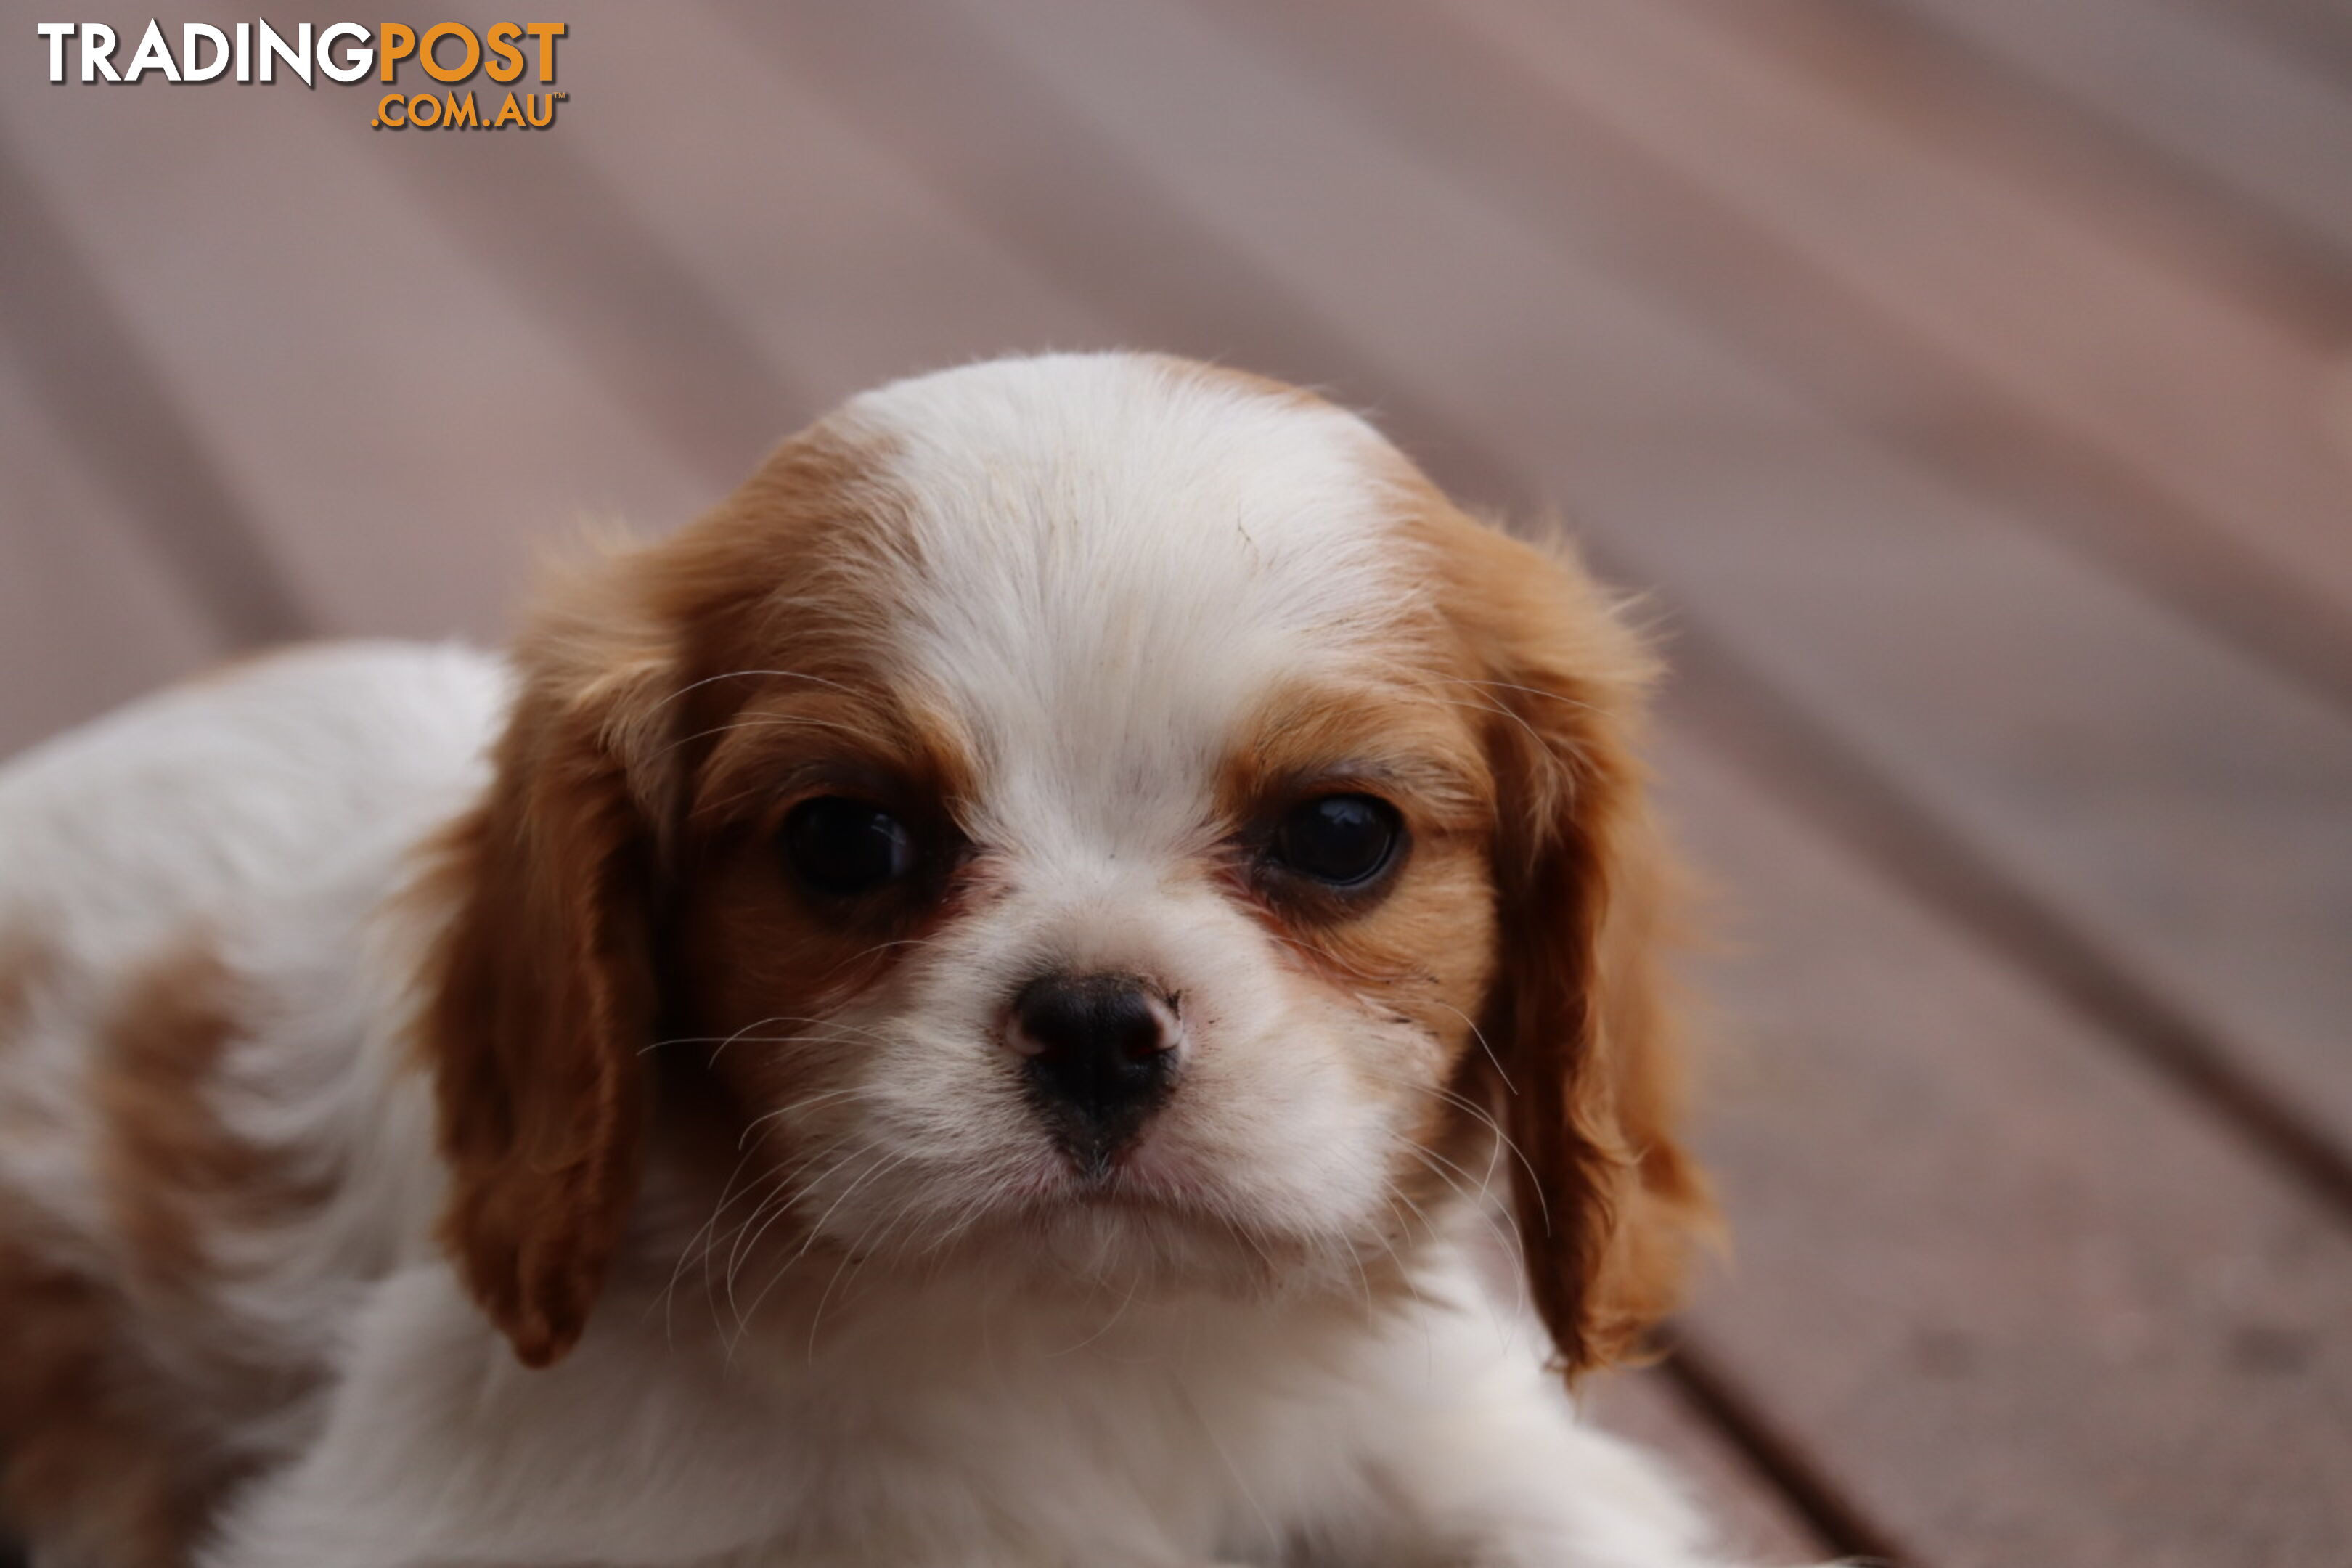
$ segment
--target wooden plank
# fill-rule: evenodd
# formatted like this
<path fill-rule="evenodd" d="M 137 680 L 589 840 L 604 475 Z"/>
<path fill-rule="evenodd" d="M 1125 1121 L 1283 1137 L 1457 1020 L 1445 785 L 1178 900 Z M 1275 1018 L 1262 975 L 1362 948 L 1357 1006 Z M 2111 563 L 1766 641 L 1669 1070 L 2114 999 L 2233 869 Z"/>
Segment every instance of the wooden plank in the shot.
<path fill-rule="evenodd" d="M 1748 7 L 1711 6 L 1714 16 L 1740 29 L 1757 50 L 1805 62 L 1809 71 L 1834 80 L 1836 93 L 1872 100 L 1911 132 L 2003 182 L 2037 193 L 2152 264 L 2235 297 L 2292 332 L 2339 341 L 2352 303 L 2352 282 L 2337 252 L 2249 209 L 2243 202 L 2147 145 L 1939 26 L 1926 13 L 1904 6 L 1855 6 L 1843 0 L 1758 0 Z M 2253 7 L 2300 7 L 2298 0 L 2220 0 L 2222 5 L 2254 27 Z"/>
<path fill-rule="evenodd" d="M 488 635 L 504 626 L 538 547 L 573 533 L 583 512 L 667 525 L 717 493 L 647 437 L 566 345 L 516 311 L 501 286 L 446 234 L 368 144 L 371 89 L 284 84 L 196 90 L 150 80 L 134 87 L 67 87 L 0 98 L 0 132 L 16 147 L 193 426 L 325 625 L 338 629 Z M 182 6 L 162 16 L 167 28 L 210 14 Z M 481 136 L 487 156 L 507 142 Z"/>
<path fill-rule="evenodd" d="M 2313 69 L 2323 72 L 2339 83 L 2352 79 L 2352 15 L 2336 0 L 2218 0 L 2219 11 L 2264 33 L 2279 49 L 2303 58 Z"/>
<path fill-rule="evenodd" d="M 598 30 L 629 63 L 625 81 L 613 84 L 611 120 L 583 125 L 577 146 L 614 184 L 631 191 L 667 241 L 704 278 L 746 335 L 790 368 L 818 410 L 891 378 L 1002 353 L 1116 346 L 1119 332 L 1101 315 L 1050 282 L 909 169 L 876 146 L 793 72 L 780 69 L 706 7 L 658 13 L 618 3 Z M 762 163 L 758 201 L 742 201 L 740 170 L 692 153 L 728 137 L 756 147 L 790 148 L 790 156 Z"/>
<path fill-rule="evenodd" d="M 1900 0 L 1902 4 L 2087 110 L 2320 240 L 2352 264 L 2352 90 L 2304 52 L 2277 43 L 2223 7 L 2187 0 Z"/>
<path fill-rule="evenodd" d="M 769 414 L 761 445 L 845 396 L 899 375 L 1001 353 L 1110 345 L 1117 337 L 1096 313 L 1048 284 L 903 167 L 877 151 L 787 72 L 780 72 L 709 11 L 691 6 L 656 10 L 609 0 L 581 14 L 566 80 L 576 84 L 582 111 L 555 136 L 535 139 L 496 191 L 520 199 L 531 219 L 505 229 L 520 274 L 540 281 L 544 297 L 570 296 L 563 319 L 577 337 L 617 318 L 663 325 L 636 331 L 639 383 L 666 388 L 736 387 L 753 378 L 730 363 L 746 359 L 793 393 L 789 419 Z M 568 218 L 532 195 L 552 190 L 593 191 L 630 216 L 633 238 L 590 245 L 568 237 Z M 583 256 L 629 254 L 632 273 L 690 278 L 703 318 L 725 322 L 725 337 L 677 315 L 677 284 L 657 296 L 618 277 L 578 279 Z M 466 142 L 425 143 L 439 176 L 458 184 Z M 788 149 L 788 156 L 711 155 L 712 148 Z M 548 179 L 557 150 L 569 168 Z"/>
<path fill-rule="evenodd" d="M 2205 338 L 2167 309 L 2143 315 L 2080 265 L 2019 267 L 2010 247 L 1976 242 L 2000 226 L 1948 188 L 1959 170 L 1972 190 L 2000 192 L 2060 238 L 2059 253 L 2221 301 L 2196 321 L 2302 346 L 2302 361 L 2271 378 L 2292 395 L 2289 418 L 2261 426 L 2263 443 L 2297 447 L 2324 501 L 2347 467 L 2327 415 L 2326 368 L 2352 328 L 2352 293 L 2242 245 L 2217 244 L 2211 211 L 2073 126 L 1991 70 L 1965 72 L 1884 13 L 1826 0 L 1754 0 L 1706 11 L 1729 29 L 1692 58 L 1668 5 L 1636 12 L 1633 27 L 1591 25 L 1582 12 L 1494 5 L 1430 8 L 1402 0 L 1271 7 L 1219 0 L 1215 11 L 1576 245 L 1726 335 L 1888 445 L 1968 488 L 2001 495 L 2022 515 L 2352 711 L 2352 626 L 2343 605 L 2256 542 L 2272 513 L 2242 503 L 2221 514 L 2150 473 L 2137 443 L 2089 440 L 2043 414 L 2105 397 L 2126 435 L 2149 396 L 2095 363 L 2117 340 L 2165 367 L 2175 401 L 2210 397 Z M 1816 100 L 1845 107 L 1840 133 L 1815 146 Z M 1743 81 L 1761 75 L 1771 90 L 1727 92 L 1709 77 L 1710 57 Z M 2320 534 L 2329 557 L 2352 556 L 2352 530 Z M 2293 435 L 2317 406 L 2317 441 Z M 2043 392 L 2039 404 L 2009 384 L 2021 377 Z"/>
<path fill-rule="evenodd" d="M 1120 331 L 1124 344 L 1248 363 L 1252 368 L 1308 383 L 1331 374 L 1328 335 L 1311 295 L 1297 294 L 1238 255 L 1200 242 L 1200 227 L 1170 205 L 1141 167 L 1097 136 L 1093 125 L 985 37 L 934 6 L 912 13 L 912 25 L 877 30 L 869 9 L 848 0 L 816 0 L 786 12 L 740 0 L 711 0 L 712 6 L 779 76 L 833 105 L 877 145 L 886 148 L 967 223 L 988 233 Z M 986 50 L 985 72 L 969 57 Z"/>
<path fill-rule="evenodd" d="M 9 477 L 5 504 L 0 504 L 0 760 L 47 736 L 226 654 L 231 639 L 153 555 L 143 530 L 101 480 L 85 468 L 37 399 L 18 363 L 0 357 L 0 471 Z"/>
<path fill-rule="evenodd" d="M 1986 953 L 1751 789 L 1701 748 L 1678 741 L 1663 763 L 1680 819 L 1727 890 L 1738 957 L 1717 967 L 1710 987 L 1733 1035 L 1719 1063 L 1707 1143 L 1731 1218 L 1737 1257 L 1693 1317 L 1716 1358 L 1879 1510 L 1921 1562 L 1948 1568 L 2033 1562 L 2185 1568 L 2221 1563 L 2332 1564 L 2352 1523 L 2352 1347 L 2338 1310 L 2352 1276 L 2352 1240 L 2330 1215 L 2268 1173 L 2126 1059 L 2084 1041 L 2082 1026 Z"/>
<path fill-rule="evenodd" d="M 261 644 L 305 635 L 311 623 L 277 563 L 255 538 L 245 507 L 195 437 L 185 412 L 166 395 L 149 362 L 41 193 L 5 146 L 0 146 L 0 211 L 8 215 L 9 244 L 0 247 L 0 328 L 29 395 L 47 410 L 58 433 L 123 503 L 126 520 L 144 528 L 149 544 L 215 624 L 239 644 Z"/>
<path fill-rule="evenodd" d="M 567 12 L 569 34 L 555 46 L 555 89 L 566 94 L 550 131 L 529 132 L 411 132 L 371 137 L 371 150 L 438 215 L 447 234 L 499 280 L 510 302 L 581 358 L 635 421 L 712 488 L 732 488 L 784 432 L 808 417 L 810 399 L 785 368 L 753 344 L 644 209 L 645 190 L 623 188 L 580 153 L 583 138 L 657 131 L 679 108 L 636 91 L 638 69 L 676 58 L 684 43 L 642 25 L 672 14 L 605 1 Z M 727 153 L 739 140 L 727 132 L 681 150 L 678 166 L 724 173 L 742 197 L 746 160 Z M 394 6 L 418 34 L 445 20 L 485 29 L 508 13 L 491 5 Z M 466 85 L 485 113 L 501 102 L 504 89 L 484 76 Z M 680 103 L 708 102 L 709 86 L 686 83 Z M 534 63 L 515 87 L 540 88 Z M 436 85 L 409 66 L 415 87 Z"/>
<path fill-rule="evenodd" d="M 1853 433 L 1444 167 L 1179 8 L 1139 5 L 1111 22 L 1075 6 L 1029 1 L 929 12 L 922 42 L 968 74 L 1013 61 L 994 97 L 928 66 L 908 75 L 907 44 L 858 31 L 860 12 L 814 5 L 769 25 L 782 54 L 869 84 L 877 132 L 951 170 L 975 209 L 1013 216 L 1005 233 L 1154 332 L 1166 324 L 1247 345 L 1247 358 L 1381 402 L 1407 437 L 1475 492 L 1563 497 L 1630 579 L 1657 585 L 1753 689 L 1725 706 L 1784 710 L 1840 749 L 1837 763 L 1909 812 L 1874 846 L 1906 875 L 1923 822 L 1992 895 L 1969 912 L 1981 930 L 2202 1090 L 2215 1088 L 2246 1135 L 2346 1196 L 2352 1067 L 2336 1045 L 2352 981 L 2332 948 L 2352 872 L 2340 803 L 2352 778 L 2352 736 L 2338 719 L 2089 571 L 2012 515 L 1948 489 Z M 1811 807 L 1842 832 L 1867 814 L 1851 792 L 1818 794 Z M 1780 772 L 1791 794 L 1814 794 L 1802 768 Z M 1040 104 L 1056 93 L 1074 107 L 1056 120 Z"/>
<path fill-rule="evenodd" d="M 2281 597 L 2295 597 L 2297 582 L 2324 589 L 2338 613 L 2339 655 L 2352 648 L 2352 473 L 2332 397 L 2341 363 L 2334 343 L 2303 340 L 2237 300 L 2153 264 L 2080 217 L 2059 194 L 1991 178 L 1961 151 L 1922 134 L 1900 104 L 1780 52 L 1770 30 L 1731 24 L 1746 13 L 1706 0 L 1664 5 L 1585 0 L 1566 10 L 1514 0 L 1478 0 L 1446 13 L 1560 93 L 1817 268 L 1921 347 L 2008 397 L 2032 418 L 2145 479 L 2215 534 L 2266 560 Z"/>

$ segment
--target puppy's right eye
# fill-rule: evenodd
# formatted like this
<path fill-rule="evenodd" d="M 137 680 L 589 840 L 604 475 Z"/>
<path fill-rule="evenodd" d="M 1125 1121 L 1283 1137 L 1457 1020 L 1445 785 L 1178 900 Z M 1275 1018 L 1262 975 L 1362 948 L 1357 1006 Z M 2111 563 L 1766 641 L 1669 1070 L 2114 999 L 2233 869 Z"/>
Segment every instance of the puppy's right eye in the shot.
<path fill-rule="evenodd" d="M 1404 832 L 1397 809 L 1377 796 L 1347 793 L 1315 797 L 1295 805 L 1277 826 L 1273 847 L 1275 859 L 1290 870 L 1337 889 L 1360 888 L 1374 880 L 1391 862 Z"/>
<path fill-rule="evenodd" d="M 830 897 L 845 898 L 869 893 L 905 878 L 915 867 L 918 856 L 914 837 L 903 822 L 879 806 L 846 796 L 820 796 L 802 802 L 786 816 L 782 835 L 784 855 L 800 879 L 813 890 Z"/>

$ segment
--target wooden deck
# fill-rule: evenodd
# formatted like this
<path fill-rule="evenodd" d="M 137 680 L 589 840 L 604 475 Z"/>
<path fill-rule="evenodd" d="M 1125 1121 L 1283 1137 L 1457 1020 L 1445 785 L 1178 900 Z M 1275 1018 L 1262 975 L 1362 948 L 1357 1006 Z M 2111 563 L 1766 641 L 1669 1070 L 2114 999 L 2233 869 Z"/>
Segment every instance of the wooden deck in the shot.
<path fill-rule="evenodd" d="M 1372 411 L 1457 492 L 1520 513 L 1565 512 L 1613 577 L 1652 591 L 1678 668 L 1662 759 L 1680 819 L 1724 888 L 1723 1049 L 1706 1122 L 1738 1246 L 1682 1325 L 1676 1360 L 1601 1391 L 1603 1416 L 1673 1447 L 1761 1555 L 1877 1552 L 1916 1568 L 2344 1568 L 2352 1531 L 2352 11 L 2324 0 L 736 0 L 566 5 L 560 121 L 545 133 L 371 132 L 374 88 L 45 86 L 28 5 L 10 5 L 0 154 L 0 751 L 252 643 L 317 632 L 497 637 L 538 552 L 589 513 L 662 526 L 707 505 L 782 430 L 877 379 L 1007 349 L 1163 346 L 1315 384 Z"/>

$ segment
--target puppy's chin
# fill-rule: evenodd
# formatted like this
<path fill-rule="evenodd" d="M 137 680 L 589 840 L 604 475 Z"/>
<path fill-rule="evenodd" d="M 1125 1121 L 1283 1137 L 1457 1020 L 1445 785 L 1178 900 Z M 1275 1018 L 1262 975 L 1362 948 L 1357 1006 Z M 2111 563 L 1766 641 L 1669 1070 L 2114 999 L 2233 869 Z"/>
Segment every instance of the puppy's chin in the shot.
<path fill-rule="evenodd" d="M 1243 1230 L 1222 1217 L 1179 1205 L 1104 1195 L 1011 1209 L 974 1225 L 926 1263 L 906 1256 L 883 1262 L 876 1284 L 894 1277 L 929 1289 L 941 1286 L 1104 1319 L 1151 1305 L 1180 1306 L 1189 1301 L 1270 1304 L 1327 1297 L 1338 1303 L 1367 1300 L 1367 1261 L 1349 1244 Z M 1392 1256 L 1372 1244 L 1371 1252 L 1386 1265 Z M 1396 1272 L 1391 1268 L 1376 1270 L 1384 1279 Z"/>
<path fill-rule="evenodd" d="M 1302 1250 L 1276 1239 L 1253 1237 L 1221 1217 L 1188 1205 L 1108 1190 L 1033 1207 L 1011 1219 L 1003 1231 L 1003 1245 L 990 1250 L 996 1266 L 1027 1271 L 1032 1289 L 1065 1293 L 1166 1296 L 1197 1294 L 1250 1298 L 1272 1292 L 1296 1275 L 1276 1266 L 1282 1253 Z"/>
<path fill-rule="evenodd" d="M 1322 1293 L 1360 1301 L 1370 1289 L 1367 1278 L 1397 1276 L 1415 1237 L 1381 1232 L 1372 1223 L 1310 1225 L 1265 1196 L 1210 1179 L 1185 1155 L 1148 1134 L 1105 1170 L 1089 1170 L 1045 1143 L 1004 1170 L 945 1181 L 929 1173 L 847 1199 L 803 1194 L 803 1226 L 778 1225 L 746 1277 L 782 1269 L 842 1302 L 894 1288 L 970 1289 L 1027 1302 L 1120 1310 L 1139 1302 L 1213 1299 L 1233 1301 L 1288 1300 Z M 779 1309 L 796 1293 L 788 1280 L 768 1299 Z"/>

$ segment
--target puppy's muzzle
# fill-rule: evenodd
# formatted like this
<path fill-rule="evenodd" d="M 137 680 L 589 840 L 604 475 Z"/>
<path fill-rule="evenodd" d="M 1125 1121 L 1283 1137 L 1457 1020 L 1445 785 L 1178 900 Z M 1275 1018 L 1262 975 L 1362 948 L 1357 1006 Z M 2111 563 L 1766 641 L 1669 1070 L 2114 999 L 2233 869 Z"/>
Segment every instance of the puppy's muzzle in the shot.
<path fill-rule="evenodd" d="M 1006 1042 L 1021 1058 L 1032 1100 L 1072 1160 L 1087 1176 L 1101 1177 L 1169 1091 L 1176 1065 L 1180 1022 L 1173 1005 L 1139 976 L 1122 973 L 1056 974 L 1031 981 L 1014 998 Z"/>

